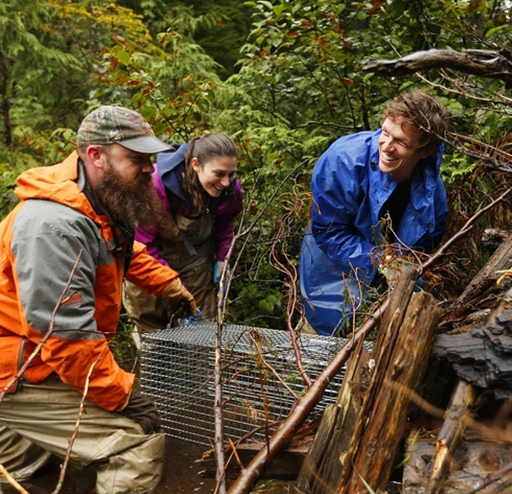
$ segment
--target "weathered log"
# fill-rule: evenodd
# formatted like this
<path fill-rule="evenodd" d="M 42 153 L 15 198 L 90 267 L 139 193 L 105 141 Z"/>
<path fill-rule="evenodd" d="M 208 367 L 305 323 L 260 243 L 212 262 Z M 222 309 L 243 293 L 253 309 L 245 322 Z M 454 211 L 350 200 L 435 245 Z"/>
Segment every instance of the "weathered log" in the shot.
<path fill-rule="evenodd" d="M 447 411 L 445 420 L 437 438 L 436 447 L 436 454 L 429 482 L 424 494 L 438 494 L 447 473 L 451 459 L 460 439 L 464 432 L 466 425 L 465 417 L 469 415 L 475 399 L 475 391 L 472 385 L 462 380 L 458 382 L 450 405 Z"/>
<path fill-rule="evenodd" d="M 311 494 L 319 494 L 324 492 L 326 485 L 332 485 L 336 478 L 339 467 L 339 458 L 343 451 L 347 449 L 350 441 L 351 434 L 358 416 L 362 401 L 364 373 L 368 368 L 369 354 L 363 349 L 362 341 L 349 360 L 342 385 L 338 395 L 337 403 L 329 406 L 325 411 L 311 447 L 302 466 L 297 483 L 298 492 L 307 492 Z"/>
<path fill-rule="evenodd" d="M 440 359 L 451 362 L 456 373 L 462 379 L 484 389 L 494 389 L 497 398 L 509 397 L 512 393 L 510 389 L 510 381 L 512 377 L 512 290 L 509 290 L 502 298 L 496 308 L 492 311 L 488 321 L 482 325 L 473 327 L 463 333 L 457 334 L 442 334 L 437 336 L 434 342 L 432 353 L 433 358 Z"/>
<path fill-rule="evenodd" d="M 385 77 L 401 76 L 432 69 L 448 68 L 466 73 L 505 81 L 507 88 L 512 87 L 512 60 L 508 50 L 493 51 L 489 50 L 465 50 L 461 52 L 439 49 L 433 49 L 425 51 L 419 51 L 406 56 L 402 59 L 382 60 L 373 60 L 363 67 L 363 71 L 372 72 Z"/>
<path fill-rule="evenodd" d="M 354 375 L 360 374 L 361 369 L 369 367 L 362 364 L 357 353 L 352 355 L 338 398 L 338 402 L 323 419 L 316 437 L 311 448 L 311 452 L 306 459 L 302 469 L 297 483 L 299 491 L 318 494 L 339 492 L 340 481 L 346 470 L 350 471 L 352 467 L 352 454 L 345 454 L 356 446 L 358 441 L 353 438 L 359 435 L 372 405 L 372 400 L 368 400 L 369 390 L 365 392 L 363 404 L 361 397 L 361 392 L 357 386 L 352 386 Z M 388 361 L 391 356 L 389 341 L 394 341 L 397 336 L 405 314 L 418 275 L 417 271 L 410 271 L 400 277 L 391 297 L 372 353 L 371 363 Z M 375 377 L 375 367 L 370 376 L 371 381 L 370 388 L 374 385 Z M 324 444 L 325 438 L 328 438 L 328 444 Z"/>
<path fill-rule="evenodd" d="M 364 426 L 360 438 L 354 437 L 353 442 L 357 441 L 357 447 L 351 447 L 353 468 L 338 487 L 341 494 L 367 493 L 365 482 L 375 490 L 386 488 L 395 464 L 395 458 L 404 434 L 411 391 L 415 391 L 422 378 L 427 365 L 433 340 L 439 321 L 440 311 L 431 294 L 424 292 L 419 292 L 412 295 L 405 317 L 399 328 L 397 336 L 389 335 L 389 350 L 382 354 L 388 353 L 390 357 L 376 362 L 373 381 L 367 395 L 371 401 L 370 412 L 367 417 L 363 415 L 360 419 Z"/>
<path fill-rule="evenodd" d="M 499 272 L 510 268 L 512 263 L 512 233 L 506 239 L 491 256 L 486 264 L 477 274 L 459 297 L 457 301 L 443 317 L 443 319 L 451 320 L 460 319 L 465 315 L 473 310 L 475 301 L 484 294 L 492 287 L 496 285 L 496 282 L 500 276 Z"/>

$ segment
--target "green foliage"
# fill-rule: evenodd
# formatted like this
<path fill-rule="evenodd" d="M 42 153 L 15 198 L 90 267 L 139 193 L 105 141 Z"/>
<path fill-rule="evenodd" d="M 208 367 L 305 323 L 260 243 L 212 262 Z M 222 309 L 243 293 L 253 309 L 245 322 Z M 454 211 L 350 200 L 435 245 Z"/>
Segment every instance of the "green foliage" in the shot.
<path fill-rule="evenodd" d="M 296 267 L 301 241 L 311 205 L 309 181 L 316 158 L 340 135 L 379 127 L 383 105 L 399 92 L 420 86 L 437 95 L 451 114 L 454 147 L 447 146 L 442 171 L 450 197 L 450 234 L 508 179 L 493 172 L 474 156 L 482 156 L 482 142 L 510 154 L 512 129 L 510 108 L 503 81 L 461 74 L 454 70 L 427 70 L 420 75 L 385 79 L 363 70 L 369 60 L 397 58 L 427 48 L 491 50 L 509 45 L 512 25 L 507 1 L 391 0 L 387 1 L 282 0 L 226 1 L 194 0 L 185 4 L 172 0 L 33 0 L 28 10 L 23 0 L 7 0 L 0 4 L 0 194 L 0 215 L 4 215 L 14 206 L 15 177 L 24 169 L 60 161 L 72 148 L 76 129 L 84 114 L 99 105 L 115 103 L 139 110 L 164 140 L 185 142 L 202 132 L 224 131 L 232 136 L 240 148 L 239 175 L 245 190 L 246 213 L 240 224 L 242 229 L 257 220 L 236 246 L 238 265 L 230 296 L 229 319 L 235 322 L 283 328 L 287 325 L 288 302 L 297 286 Z M 508 217 L 504 210 L 485 218 L 459 253 L 462 273 L 470 273 L 466 266 L 478 267 L 478 234 L 486 224 L 507 225 Z"/>

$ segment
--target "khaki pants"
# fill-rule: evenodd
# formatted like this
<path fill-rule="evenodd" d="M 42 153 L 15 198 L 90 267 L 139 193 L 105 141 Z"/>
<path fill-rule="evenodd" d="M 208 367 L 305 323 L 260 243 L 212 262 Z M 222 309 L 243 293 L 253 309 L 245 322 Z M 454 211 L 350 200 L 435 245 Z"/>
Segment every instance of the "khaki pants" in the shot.
<path fill-rule="evenodd" d="M 209 240 L 200 246 L 196 246 L 198 256 L 189 256 L 182 242 L 175 244 L 177 248 L 171 253 L 167 253 L 166 260 L 172 268 L 179 272 L 180 278 L 183 283 L 193 295 L 202 313 L 201 320 L 214 320 L 217 312 L 217 294 L 213 279 L 212 271 L 208 269 L 208 255 L 210 247 Z M 156 297 L 141 290 L 132 283 L 124 281 L 123 304 L 134 325 L 134 340 L 140 350 L 137 333 L 157 331 L 165 328 L 169 320 L 166 305 L 163 298 Z M 173 322 L 176 326 L 179 321 L 174 320 Z"/>
<path fill-rule="evenodd" d="M 139 424 L 119 413 L 107 411 L 86 400 L 85 409 L 81 416 L 78 434 L 73 444 L 70 460 L 75 467 L 82 469 L 92 464 L 96 466 L 97 471 L 96 490 L 97 494 L 143 493 L 156 487 L 162 478 L 165 449 L 165 437 L 163 433 L 146 435 Z M 48 461 L 52 453 L 62 459 L 66 456 L 68 441 L 75 430 L 81 396 L 77 391 L 51 376 L 39 385 L 25 384 L 18 393 L 6 395 L 0 407 L 0 462 L 14 478 L 19 480 L 28 478 Z"/>

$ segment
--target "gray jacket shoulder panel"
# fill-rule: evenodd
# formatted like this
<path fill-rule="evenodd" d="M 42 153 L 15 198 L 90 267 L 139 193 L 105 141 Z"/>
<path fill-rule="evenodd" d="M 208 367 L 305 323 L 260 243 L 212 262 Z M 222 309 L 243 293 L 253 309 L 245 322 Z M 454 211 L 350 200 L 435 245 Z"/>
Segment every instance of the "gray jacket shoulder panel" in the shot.
<path fill-rule="evenodd" d="M 79 255 L 80 259 L 74 273 L 66 297 L 74 294 L 79 297 L 81 303 L 61 305 L 57 311 L 54 326 L 55 336 L 66 338 L 94 338 L 103 336 L 96 333 L 94 289 L 98 265 L 108 263 L 110 255 L 95 223 L 89 218 L 78 211 L 58 203 L 44 200 L 28 200 L 20 210 L 13 224 L 13 235 L 12 250 L 15 257 L 15 269 L 19 282 L 20 297 L 26 320 L 33 327 L 44 334 L 50 326 L 52 313 L 67 284 Z"/>

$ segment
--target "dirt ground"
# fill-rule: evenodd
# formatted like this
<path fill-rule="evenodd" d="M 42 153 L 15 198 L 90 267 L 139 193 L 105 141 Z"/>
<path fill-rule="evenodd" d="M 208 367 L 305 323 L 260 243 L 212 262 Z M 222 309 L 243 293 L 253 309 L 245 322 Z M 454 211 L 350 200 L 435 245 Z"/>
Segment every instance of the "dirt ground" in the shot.
<path fill-rule="evenodd" d="M 203 478 L 197 474 L 202 469 L 199 461 L 206 447 L 167 437 L 166 451 L 167 455 L 164 479 L 152 494 L 209 494 L 215 491 L 215 479 Z M 94 494 L 95 476 L 94 468 L 88 469 L 83 472 L 69 467 L 66 478 L 59 494 Z M 31 480 L 21 483 L 29 494 L 51 494 L 57 486 L 60 472 L 59 465 L 55 464 L 40 470 Z M 263 494 L 285 494 L 292 492 L 288 483 L 266 482 L 261 482 L 253 492 Z M 7 484 L 0 484 L 0 494 L 20 494 L 17 490 Z"/>
<path fill-rule="evenodd" d="M 202 469 L 198 461 L 205 449 L 203 446 L 167 438 L 166 450 L 167 454 L 165 473 L 165 477 L 153 494 L 161 494 L 165 493 L 180 494 L 207 494 L 214 492 L 215 484 L 214 479 L 203 479 L 197 473 Z M 59 494 L 90 494 L 94 492 L 95 476 L 94 469 L 80 471 L 70 468 L 67 473 L 66 478 Z M 31 494 L 51 494 L 57 486 L 60 471 L 58 464 L 41 470 L 28 481 L 22 483 L 23 487 Z M 5 484 L 0 484 L 0 494 L 19 494 L 17 490 Z"/>

